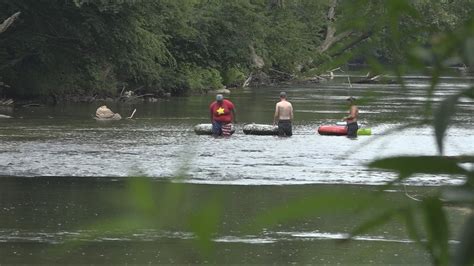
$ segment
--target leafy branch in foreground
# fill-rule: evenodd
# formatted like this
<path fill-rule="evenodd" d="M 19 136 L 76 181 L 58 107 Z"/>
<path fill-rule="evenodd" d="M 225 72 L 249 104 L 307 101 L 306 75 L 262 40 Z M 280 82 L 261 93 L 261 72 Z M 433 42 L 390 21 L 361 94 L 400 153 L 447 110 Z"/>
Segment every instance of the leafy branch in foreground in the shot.
<path fill-rule="evenodd" d="M 464 177 L 464 185 L 439 189 L 436 194 L 421 199 L 421 203 L 404 211 L 406 221 L 410 221 L 410 217 L 419 213 L 423 214 L 424 228 L 426 239 L 421 242 L 415 226 L 411 223 L 406 222 L 406 227 L 410 229 L 410 236 L 422 245 L 431 254 L 433 263 L 437 265 L 446 265 L 451 262 L 457 265 L 466 265 L 474 262 L 474 255 L 466 250 L 474 250 L 474 231 L 472 227 L 474 216 L 472 212 L 474 208 L 474 168 L 465 168 L 466 164 L 472 166 L 474 162 L 474 154 L 455 156 L 442 156 L 444 149 L 444 137 L 454 115 L 459 101 L 463 97 L 474 99 L 474 88 L 472 86 L 453 95 L 446 97 L 436 109 L 433 114 L 433 124 L 437 146 L 441 156 L 404 156 L 380 159 L 370 163 L 368 167 L 383 169 L 398 172 L 399 178 L 390 184 L 403 181 L 417 174 L 445 175 L 455 178 Z M 455 30 L 440 33 L 432 44 L 430 48 L 416 46 L 408 51 L 407 58 L 411 58 L 409 67 L 425 70 L 426 62 L 433 67 L 429 70 L 432 77 L 431 85 L 427 90 L 428 98 L 432 97 L 440 81 L 440 77 L 453 62 L 462 63 L 472 67 L 474 63 L 472 52 L 474 45 L 472 41 L 474 37 L 474 18 L 471 17 L 463 26 Z M 459 244 L 455 246 L 454 256 L 450 255 L 448 223 L 446 221 L 446 214 L 443 206 L 447 203 L 470 207 L 471 212 L 460 235 L 462 236 Z M 381 219 L 377 217 L 354 231 L 369 230 L 374 221 L 387 222 L 388 218 Z M 428 103 L 427 110 L 431 110 L 431 103 Z M 460 198 L 458 194 L 466 195 Z M 451 193 L 442 193 L 447 190 Z"/>
<path fill-rule="evenodd" d="M 387 203 L 388 210 L 374 216 L 352 231 L 352 236 L 373 230 L 377 227 L 394 220 L 403 221 L 409 237 L 427 250 L 431 256 L 434 265 L 446 265 L 452 263 L 456 265 L 468 265 L 474 263 L 474 212 L 474 155 L 442 156 L 444 149 L 444 137 L 450 125 L 460 99 L 465 98 L 474 99 L 474 86 L 452 95 L 446 97 L 437 108 L 433 108 L 432 101 L 427 101 L 425 121 L 432 121 L 435 132 L 436 142 L 440 155 L 428 156 L 404 156 L 379 159 L 370 163 L 369 167 L 398 172 L 399 177 L 381 188 L 381 190 L 405 181 L 410 177 L 420 174 L 442 175 L 464 180 L 463 185 L 437 189 L 435 193 L 423 198 L 419 201 L 407 203 L 400 206 L 392 207 Z M 403 82 L 403 74 L 407 71 L 420 71 L 432 77 L 430 84 L 426 91 L 428 100 L 432 99 L 439 83 L 441 75 L 447 72 L 452 65 L 460 64 L 469 67 L 474 67 L 474 18 L 469 17 L 462 26 L 454 29 L 448 26 L 443 32 L 421 31 L 422 27 L 414 31 L 418 33 L 422 32 L 432 34 L 430 43 L 405 42 L 406 38 L 399 28 L 408 26 L 399 24 L 399 17 L 407 17 L 417 25 L 423 25 L 424 17 L 406 1 L 388 1 L 387 9 L 389 19 L 384 25 L 383 20 L 379 27 L 386 26 L 393 42 L 390 49 L 397 49 L 403 46 L 402 53 L 407 61 L 401 61 L 392 70 L 398 77 L 401 87 L 407 89 Z M 269 225 L 274 224 L 277 217 L 279 221 L 285 221 L 308 215 L 312 212 L 317 212 L 321 211 L 316 201 L 310 201 L 305 206 L 297 203 L 291 209 L 301 210 L 293 213 L 289 210 L 281 209 L 273 210 L 261 217 L 257 218 L 256 223 L 262 225 Z M 446 204 L 469 207 L 470 213 L 460 234 L 459 244 L 453 245 L 454 253 L 450 252 L 450 232 L 445 208 Z M 386 67 L 372 58 L 374 70 L 379 72 Z M 342 201 L 335 205 L 334 211 L 343 206 Z M 352 198 L 346 200 L 347 206 L 353 206 Z M 380 203 L 378 200 L 363 206 L 368 206 Z M 354 1 L 355 6 L 365 1 Z M 370 22 L 361 18 L 359 23 Z M 328 198 L 324 197 L 318 200 L 324 201 Z"/>
<path fill-rule="evenodd" d="M 452 201 L 451 198 L 442 198 L 442 191 L 438 191 L 437 194 L 421 199 L 421 204 L 412 205 L 415 208 L 405 209 L 404 215 L 416 216 L 419 212 L 423 214 L 424 226 L 426 238 L 424 241 L 420 241 L 418 230 L 412 223 L 406 223 L 406 227 L 411 229 L 410 237 L 423 245 L 432 256 L 434 265 L 445 265 L 449 263 L 448 226 L 446 219 L 446 215 L 443 209 L 443 205 L 447 203 L 467 204 L 472 207 L 474 201 L 470 200 Z M 451 190 L 463 190 L 468 189 L 469 194 L 474 195 L 474 186 L 470 185 L 473 181 L 474 171 L 465 169 L 458 164 L 464 163 L 474 163 L 474 156 L 404 156 L 381 159 L 370 163 L 368 167 L 395 171 L 399 173 L 399 178 L 395 181 L 400 182 L 414 175 L 419 174 L 447 175 L 456 176 L 465 176 L 467 180 L 464 186 L 460 187 L 451 188 Z M 376 217 L 355 230 L 352 234 L 356 234 L 371 229 L 371 225 L 379 225 L 390 220 L 388 219 L 380 220 L 380 218 Z M 457 251 L 453 260 L 467 262 L 474 260 L 474 255 L 465 252 Z M 472 245 L 470 238 L 461 239 L 461 241 L 456 250 L 462 250 Z M 465 228 L 460 234 L 464 236 L 471 233 L 469 228 Z M 380 221 L 380 223 L 376 224 L 375 221 Z M 405 220 L 410 221 L 407 216 Z M 474 239 L 474 234 L 470 236 Z"/>

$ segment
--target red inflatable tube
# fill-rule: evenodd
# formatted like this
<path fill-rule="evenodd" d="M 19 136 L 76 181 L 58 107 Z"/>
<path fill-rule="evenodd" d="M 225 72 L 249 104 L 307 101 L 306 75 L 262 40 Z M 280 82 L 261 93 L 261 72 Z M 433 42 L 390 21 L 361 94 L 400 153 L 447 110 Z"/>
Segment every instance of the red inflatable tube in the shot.
<path fill-rule="evenodd" d="M 318 133 L 321 135 L 331 135 L 340 136 L 347 135 L 347 128 L 346 126 L 334 125 L 323 125 L 319 127 L 318 128 Z"/>

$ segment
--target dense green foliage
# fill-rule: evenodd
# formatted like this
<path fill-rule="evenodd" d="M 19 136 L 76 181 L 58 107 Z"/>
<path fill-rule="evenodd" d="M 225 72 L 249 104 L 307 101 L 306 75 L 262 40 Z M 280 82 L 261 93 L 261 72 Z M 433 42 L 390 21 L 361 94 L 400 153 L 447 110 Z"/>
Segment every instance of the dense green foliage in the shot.
<path fill-rule="evenodd" d="M 150 1 L 136 0 L 132 1 L 42 0 L 3 0 L 0 4 L 0 21 L 19 11 L 22 15 L 7 31 L 0 35 L 0 78 L 11 87 L 3 91 L 11 96 L 46 96 L 61 97 L 67 95 L 115 95 L 124 88 L 142 93 L 149 92 L 159 96 L 166 92 L 181 94 L 191 90 L 202 91 L 228 86 L 240 86 L 251 73 L 262 74 L 276 80 L 324 73 L 329 68 L 341 66 L 349 61 L 370 62 L 376 59 L 386 63 L 405 61 L 403 50 L 408 46 L 421 44 L 429 47 L 433 33 L 456 28 L 469 18 L 473 10 L 472 1 L 387 1 L 358 1 L 266 0 L 212 1 L 198 0 L 176 1 L 170 0 Z"/>

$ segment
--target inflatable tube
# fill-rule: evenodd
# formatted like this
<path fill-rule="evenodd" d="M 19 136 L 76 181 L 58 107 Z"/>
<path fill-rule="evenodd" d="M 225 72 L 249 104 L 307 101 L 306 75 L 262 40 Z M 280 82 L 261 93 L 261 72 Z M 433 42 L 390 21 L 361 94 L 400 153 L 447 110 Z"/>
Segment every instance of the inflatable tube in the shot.
<path fill-rule="evenodd" d="M 347 128 L 346 126 L 338 125 L 323 125 L 317 128 L 319 129 L 317 130 L 320 135 L 329 135 L 342 136 L 347 135 Z"/>
<path fill-rule="evenodd" d="M 357 134 L 360 135 L 365 135 L 367 136 L 372 134 L 371 129 L 372 128 L 359 128 Z"/>
<path fill-rule="evenodd" d="M 278 135 L 278 127 L 273 125 L 261 124 L 257 124 L 251 123 L 253 124 L 248 124 L 244 125 L 243 130 L 244 134 L 251 135 Z"/>
<path fill-rule="evenodd" d="M 342 125 L 323 125 L 317 128 L 319 129 L 317 130 L 320 135 L 328 135 L 339 136 L 343 136 L 347 135 L 347 127 Z M 369 128 L 359 128 L 357 132 L 358 135 L 371 135 L 371 129 Z"/>
<path fill-rule="evenodd" d="M 212 124 L 208 123 L 210 124 L 197 124 L 195 127 L 194 125 L 194 130 L 197 135 L 212 135 Z M 235 133 L 235 129 L 234 125 L 232 125 L 231 134 Z"/>

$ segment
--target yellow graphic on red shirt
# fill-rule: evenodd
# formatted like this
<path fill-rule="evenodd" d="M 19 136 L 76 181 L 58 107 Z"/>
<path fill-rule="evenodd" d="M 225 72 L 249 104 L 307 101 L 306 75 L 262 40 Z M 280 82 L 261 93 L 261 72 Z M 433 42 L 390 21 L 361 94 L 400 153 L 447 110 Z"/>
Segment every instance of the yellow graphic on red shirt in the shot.
<path fill-rule="evenodd" d="M 224 108 L 221 107 L 217 109 L 216 112 L 218 115 L 223 115 L 225 112 Z"/>

